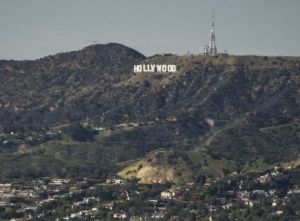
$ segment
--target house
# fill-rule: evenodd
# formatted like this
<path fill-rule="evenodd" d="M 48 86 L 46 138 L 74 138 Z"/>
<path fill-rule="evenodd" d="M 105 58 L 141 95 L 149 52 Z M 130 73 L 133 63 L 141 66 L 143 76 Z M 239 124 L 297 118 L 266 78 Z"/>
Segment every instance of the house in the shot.
<path fill-rule="evenodd" d="M 107 179 L 106 182 L 108 184 L 125 185 L 127 182 L 125 179 L 119 178 L 114 178 L 112 179 Z"/>
<path fill-rule="evenodd" d="M 124 212 L 118 212 L 120 213 L 115 213 L 113 214 L 113 218 L 120 219 L 126 219 L 127 218 L 127 214 Z"/>
<path fill-rule="evenodd" d="M 160 212 L 156 213 L 156 212 L 152 214 L 151 217 L 151 218 L 156 219 L 163 219 L 165 217 L 165 213 Z"/>
<path fill-rule="evenodd" d="M 300 187 L 297 185 L 296 184 L 294 188 L 289 190 L 288 192 L 289 196 L 291 194 L 300 194 Z"/>
<path fill-rule="evenodd" d="M 274 196 L 276 192 L 276 190 L 274 189 L 272 189 L 268 191 L 268 193 L 270 196 Z"/>
<path fill-rule="evenodd" d="M 59 186 L 64 184 L 69 183 L 69 179 L 61 179 L 56 178 L 52 179 L 52 180 L 50 184 L 51 185 L 58 185 Z"/>
<path fill-rule="evenodd" d="M 265 184 L 271 181 L 271 176 L 268 172 L 267 174 L 261 176 L 256 179 L 262 184 Z"/>
<path fill-rule="evenodd" d="M 272 202 L 272 207 L 274 207 L 278 205 L 279 203 L 278 199 L 273 199 Z"/>
<path fill-rule="evenodd" d="M 105 130 L 107 128 L 101 127 L 93 127 L 94 130 L 99 131 Z"/>
<path fill-rule="evenodd" d="M 224 209 L 230 209 L 233 205 L 233 203 L 228 203 L 224 205 L 221 207 Z"/>
<path fill-rule="evenodd" d="M 108 210 L 112 210 L 113 208 L 113 202 L 109 202 L 104 204 L 103 203 L 103 207 Z"/>
<path fill-rule="evenodd" d="M 0 201 L 0 206 L 4 206 L 4 207 L 8 205 L 8 202 L 4 201 Z"/>
<path fill-rule="evenodd" d="M 263 190 L 253 190 L 253 194 L 262 195 L 267 196 L 268 195 L 267 192 L 266 192 Z"/>
<path fill-rule="evenodd" d="M 161 199 L 172 199 L 173 197 L 172 193 L 169 191 L 164 191 L 162 192 L 161 193 Z"/>
<path fill-rule="evenodd" d="M 6 183 L 4 184 L 0 184 L 0 190 L 1 198 L 8 198 L 13 196 L 13 191 L 12 187 L 10 183 Z"/>
<path fill-rule="evenodd" d="M 253 201 L 249 200 L 250 199 L 246 199 L 242 201 L 244 202 L 244 204 L 248 206 L 253 207 L 254 204 Z"/>
<path fill-rule="evenodd" d="M 0 187 L 1 191 L 3 189 L 10 189 L 12 185 L 10 184 L 12 183 L 0 183 Z"/>
<path fill-rule="evenodd" d="M 90 199 L 88 198 L 84 198 L 83 200 L 78 202 L 75 202 L 72 204 L 77 206 L 80 205 L 86 205 L 90 203 Z"/>
<path fill-rule="evenodd" d="M 154 184 L 160 184 L 165 185 L 174 183 L 170 180 L 166 179 L 160 179 L 156 180 L 158 179 L 153 179 L 151 182 Z"/>

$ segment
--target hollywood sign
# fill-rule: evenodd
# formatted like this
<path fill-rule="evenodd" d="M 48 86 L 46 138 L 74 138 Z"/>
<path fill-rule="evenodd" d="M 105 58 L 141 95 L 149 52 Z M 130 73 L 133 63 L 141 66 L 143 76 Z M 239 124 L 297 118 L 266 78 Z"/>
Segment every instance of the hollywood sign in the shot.
<path fill-rule="evenodd" d="M 134 73 L 149 72 L 170 72 L 172 73 L 177 71 L 177 69 L 176 65 L 172 64 L 162 64 L 164 65 L 158 64 L 141 64 L 137 65 L 134 65 L 133 69 Z"/>

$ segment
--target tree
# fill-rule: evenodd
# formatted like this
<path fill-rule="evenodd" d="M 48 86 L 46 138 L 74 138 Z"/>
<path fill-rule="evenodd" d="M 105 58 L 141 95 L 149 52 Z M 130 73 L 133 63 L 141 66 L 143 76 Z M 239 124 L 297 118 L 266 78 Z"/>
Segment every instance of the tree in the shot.
<path fill-rule="evenodd" d="M 66 129 L 66 133 L 74 139 L 81 142 L 85 142 L 89 140 L 92 140 L 95 133 L 91 129 L 85 128 L 78 122 L 77 122 L 73 124 L 68 128 Z"/>

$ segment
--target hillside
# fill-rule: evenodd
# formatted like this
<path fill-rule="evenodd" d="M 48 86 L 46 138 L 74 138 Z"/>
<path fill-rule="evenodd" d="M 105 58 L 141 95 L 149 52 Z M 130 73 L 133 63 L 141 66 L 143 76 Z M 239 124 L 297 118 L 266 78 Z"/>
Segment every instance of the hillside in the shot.
<path fill-rule="evenodd" d="M 105 178 L 118 172 L 126 177 L 130 172 L 146 182 L 145 177 L 158 171 L 159 176 L 153 175 L 151 179 L 167 178 L 177 182 L 178 180 L 193 181 L 202 173 L 212 177 L 227 170 L 232 171 L 245 169 L 249 170 L 279 163 L 285 163 L 299 159 L 300 143 L 300 57 L 272 57 L 220 55 L 214 56 L 188 55 L 180 56 L 170 54 L 147 57 L 136 51 L 120 44 L 112 43 L 106 45 L 93 45 L 78 51 L 49 56 L 33 61 L 0 61 L 0 76 L 2 80 L 0 84 L 0 174 L 2 178 L 52 176 L 88 176 Z M 133 73 L 133 65 L 139 63 L 177 64 L 178 73 Z M 159 148 L 163 148 L 169 153 L 175 152 L 176 164 L 162 164 L 158 160 L 151 163 L 147 161 Z M 148 173 L 136 171 L 140 164 Z M 178 174 L 187 172 L 185 178 L 179 178 Z"/>
<path fill-rule="evenodd" d="M 184 159 L 182 159 L 182 156 L 178 155 L 172 151 L 167 151 L 162 149 L 158 149 L 148 154 L 145 159 L 135 161 L 134 163 L 130 163 L 130 165 L 123 170 L 118 173 L 118 175 L 124 178 L 129 179 L 136 178 L 140 179 L 140 182 L 149 184 L 154 183 L 162 183 L 166 181 L 172 181 L 175 183 L 186 183 L 193 180 L 192 172 Z"/>

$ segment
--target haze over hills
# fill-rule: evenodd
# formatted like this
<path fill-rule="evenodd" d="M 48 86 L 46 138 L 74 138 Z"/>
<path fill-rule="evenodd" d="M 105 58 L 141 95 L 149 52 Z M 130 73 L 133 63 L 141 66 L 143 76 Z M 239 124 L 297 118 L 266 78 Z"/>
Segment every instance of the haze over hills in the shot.
<path fill-rule="evenodd" d="M 147 57 L 136 51 L 120 44 L 112 43 L 104 45 L 93 45 L 78 51 L 49 56 L 33 61 L 0 61 L 0 76 L 2 80 L 0 84 L 0 129 L 1 133 L 0 174 L 2 178 L 53 176 L 87 176 L 105 178 L 110 175 L 117 174 L 129 178 L 135 176 L 146 182 L 156 179 L 170 179 L 176 182 L 187 182 L 195 180 L 198 175 L 218 176 L 225 169 L 231 171 L 250 171 L 276 164 L 299 160 L 300 142 L 300 77 L 299 73 L 300 57 L 278 57 L 236 56 L 221 54 L 214 56 L 191 55 L 181 56 L 169 54 Z M 138 63 L 176 64 L 178 71 L 174 73 L 133 73 L 133 65 Z M 161 173 L 155 173 L 161 169 Z"/>

